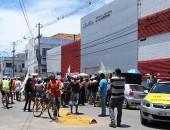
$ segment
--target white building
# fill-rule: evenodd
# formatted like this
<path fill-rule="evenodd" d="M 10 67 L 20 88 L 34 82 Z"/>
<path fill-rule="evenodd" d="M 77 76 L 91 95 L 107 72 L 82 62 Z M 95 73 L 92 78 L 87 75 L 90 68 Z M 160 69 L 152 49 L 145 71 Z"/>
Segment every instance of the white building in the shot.
<path fill-rule="evenodd" d="M 91 74 L 97 73 L 100 68 L 102 61 L 107 71 L 108 69 L 113 71 L 116 67 L 121 68 L 123 72 L 127 72 L 130 69 L 140 69 L 144 73 L 148 73 L 152 72 L 159 73 L 166 75 L 169 70 L 170 72 L 170 50 L 167 48 L 170 48 L 170 40 L 169 36 L 170 32 L 170 21 L 169 17 L 170 11 L 170 0 L 114 0 L 114 1 L 91 13 L 85 16 L 81 20 L 81 71 Z"/>
<path fill-rule="evenodd" d="M 47 65 L 46 58 L 47 50 L 48 50 L 55 47 L 62 45 L 71 41 L 72 41 L 72 40 L 64 38 L 59 38 L 45 37 L 41 37 L 40 42 L 40 55 L 41 59 L 40 72 L 40 76 L 43 77 L 47 75 Z M 32 40 L 30 40 L 28 44 L 25 47 L 26 59 L 25 63 L 27 70 L 27 72 L 32 73 L 37 73 L 38 71 L 38 63 L 37 59 L 38 55 L 38 41 L 36 38 L 35 42 L 32 38 Z"/>
<path fill-rule="evenodd" d="M 13 69 L 12 65 L 13 61 L 13 57 L 1 57 L 1 66 L 0 64 L 1 70 L 1 75 L 0 77 L 3 78 L 3 76 L 7 76 L 12 78 L 13 76 Z M 14 76 L 19 77 L 24 77 L 25 75 L 25 65 L 24 61 L 25 61 L 24 57 L 22 58 L 23 57 L 19 57 L 21 58 L 15 57 L 14 66 L 14 70 L 15 68 L 14 72 Z"/>
<path fill-rule="evenodd" d="M 85 16 L 81 20 L 81 71 L 85 72 L 89 74 L 93 74 L 98 72 L 100 68 L 101 62 L 103 63 L 107 70 L 112 70 L 118 67 L 122 69 L 122 71 L 126 71 L 133 68 L 137 68 L 138 52 L 138 41 L 137 37 L 138 31 L 137 32 L 138 12 L 138 0 L 114 0 L 114 1 L 91 13 Z"/>
<path fill-rule="evenodd" d="M 57 46 L 59 47 L 56 47 L 47 51 L 47 58 L 46 56 L 47 63 L 47 72 L 50 72 L 48 73 L 52 72 L 56 73 L 57 72 L 61 72 L 61 46 Z"/>

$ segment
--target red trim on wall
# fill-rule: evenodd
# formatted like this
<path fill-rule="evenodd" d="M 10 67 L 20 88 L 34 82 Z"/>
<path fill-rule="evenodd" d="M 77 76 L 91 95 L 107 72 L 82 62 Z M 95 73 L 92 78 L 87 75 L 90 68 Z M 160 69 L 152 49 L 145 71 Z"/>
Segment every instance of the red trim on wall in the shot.
<path fill-rule="evenodd" d="M 147 37 L 159 34 L 170 32 L 170 8 L 163 10 L 159 12 L 146 16 L 138 19 L 138 39 L 142 39 Z"/>
<path fill-rule="evenodd" d="M 80 41 L 74 41 L 76 42 L 69 43 L 61 46 L 61 71 L 64 75 L 66 73 L 69 66 L 70 64 L 70 71 L 73 72 L 80 72 Z"/>
<path fill-rule="evenodd" d="M 150 60 L 138 61 L 138 68 L 142 73 L 143 74 L 154 72 L 156 74 L 154 75 L 160 74 L 162 76 L 168 76 L 168 71 L 170 71 L 170 58 L 166 58 L 162 59 L 156 59 Z"/>

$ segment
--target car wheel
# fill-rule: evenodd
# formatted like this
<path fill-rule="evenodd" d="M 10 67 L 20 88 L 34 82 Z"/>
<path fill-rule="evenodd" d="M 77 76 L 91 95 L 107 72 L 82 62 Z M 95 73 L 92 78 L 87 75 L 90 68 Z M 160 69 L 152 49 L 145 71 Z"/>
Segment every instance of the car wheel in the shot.
<path fill-rule="evenodd" d="M 143 118 L 141 114 L 141 111 L 140 113 L 140 118 L 141 124 L 143 124 L 144 125 L 148 123 L 148 120 Z"/>
<path fill-rule="evenodd" d="M 122 107 L 124 109 L 130 108 L 129 107 L 127 99 L 124 99 Z"/>

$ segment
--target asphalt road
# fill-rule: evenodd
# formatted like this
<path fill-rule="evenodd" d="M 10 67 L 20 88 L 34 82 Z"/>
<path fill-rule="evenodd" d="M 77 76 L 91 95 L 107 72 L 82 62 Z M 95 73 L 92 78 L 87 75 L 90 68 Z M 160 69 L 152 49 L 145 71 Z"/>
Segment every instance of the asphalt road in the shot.
<path fill-rule="evenodd" d="M 109 115 L 108 117 L 99 117 L 96 115 L 100 114 L 101 109 L 100 108 L 87 105 L 85 106 L 79 106 L 79 112 L 84 113 L 84 115 L 92 118 L 96 119 L 97 123 L 98 124 L 82 125 L 68 125 L 58 124 L 54 122 L 51 120 L 46 112 L 39 118 L 34 117 L 32 112 L 23 112 L 23 110 L 24 102 L 19 102 L 15 101 L 15 104 L 10 104 L 10 109 L 3 108 L 0 100 L 0 130 L 56 130 L 54 129 L 61 130 L 66 130 L 64 129 L 71 130 L 99 130 L 107 130 L 112 129 L 123 130 L 121 129 L 130 130 L 156 130 L 154 129 L 161 130 L 170 130 L 170 124 L 168 123 L 151 122 L 146 126 L 141 125 L 140 121 L 139 110 L 135 109 L 133 109 L 123 110 L 122 127 L 118 128 L 111 128 L 107 125 L 110 123 Z M 64 108 L 64 109 L 69 111 L 69 108 Z M 0 98 L 1 100 L 1 95 Z M 107 111 L 108 113 L 108 108 Z"/>

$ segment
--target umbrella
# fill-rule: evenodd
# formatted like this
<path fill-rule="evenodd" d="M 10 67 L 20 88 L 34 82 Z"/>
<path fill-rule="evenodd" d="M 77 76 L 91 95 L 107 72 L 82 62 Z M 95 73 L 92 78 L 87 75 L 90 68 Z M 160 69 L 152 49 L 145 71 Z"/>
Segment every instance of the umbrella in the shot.
<path fill-rule="evenodd" d="M 138 74 L 142 74 L 141 73 L 139 70 L 135 69 L 132 69 L 128 70 L 128 73 Z"/>
<path fill-rule="evenodd" d="M 77 75 L 81 77 L 85 77 L 90 76 L 88 74 L 84 73 L 80 73 Z"/>

